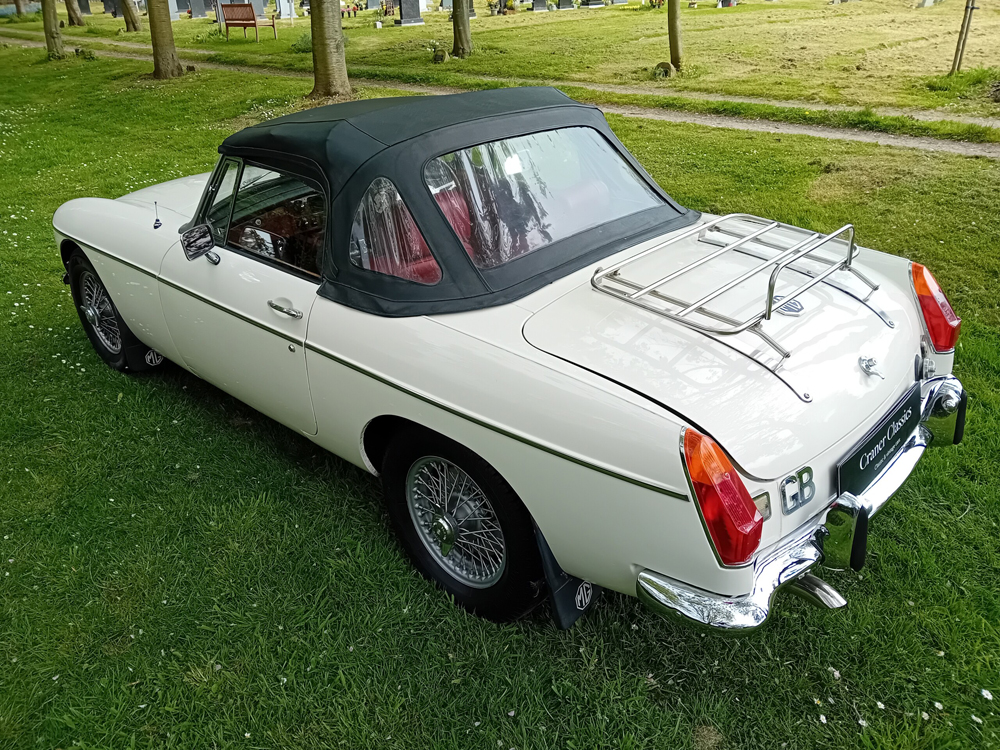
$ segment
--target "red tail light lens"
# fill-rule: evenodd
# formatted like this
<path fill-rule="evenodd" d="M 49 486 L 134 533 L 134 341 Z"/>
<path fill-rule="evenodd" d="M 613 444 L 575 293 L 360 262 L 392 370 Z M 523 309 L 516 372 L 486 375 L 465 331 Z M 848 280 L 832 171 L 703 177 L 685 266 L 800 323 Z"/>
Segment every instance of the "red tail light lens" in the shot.
<path fill-rule="evenodd" d="M 712 439 L 690 428 L 684 432 L 684 450 L 686 466 L 706 525 L 718 555 L 725 565 L 737 565 L 747 562 L 760 545 L 763 519 L 742 481 L 723 451 Z"/>
<path fill-rule="evenodd" d="M 960 334 L 961 320 L 956 314 L 932 273 L 926 267 L 912 262 L 911 269 L 913 284 L 934 350 L 939 353 L 949 352 L 954 349 Z"/>

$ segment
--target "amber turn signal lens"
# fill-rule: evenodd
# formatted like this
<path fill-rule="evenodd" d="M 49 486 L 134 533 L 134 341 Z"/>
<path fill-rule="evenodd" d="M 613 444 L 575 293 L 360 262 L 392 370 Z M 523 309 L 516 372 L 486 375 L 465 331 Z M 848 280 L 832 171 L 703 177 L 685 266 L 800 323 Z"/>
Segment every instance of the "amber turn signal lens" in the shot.
<path fill-rule="evenodd" d="M 750 560 L 760 543 L 763 518 L 738 474 L 721 448 L 710 438 L 688 427 L 684 434 L 684 450 L 686 466 L 709 534 L 720 559 L 726 565 L 740 565 Z"/>
<path fill-rule="evenodd" d="M 940 286 L 931 272 L 921 264 L 912 263 L 911 270 L 913 287 L 918 299 L 932 345 L 936 353 L 950 352 L 954 349 L 960 334 L 961 320 L 954 311 Z"/>

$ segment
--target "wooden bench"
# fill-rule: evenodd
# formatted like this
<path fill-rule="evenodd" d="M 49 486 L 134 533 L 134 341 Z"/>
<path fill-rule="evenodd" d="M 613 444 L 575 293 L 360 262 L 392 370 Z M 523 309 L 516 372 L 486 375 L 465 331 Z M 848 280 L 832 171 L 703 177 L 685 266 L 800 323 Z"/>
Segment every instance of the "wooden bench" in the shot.
<path fill-rule="evenodd" d="M 266 18 L 261 19 L 256 16 L 253 5 L 249 3 L 241 4 L 233 4 L 219 3 L 226 28 L 226 37 L 228 41 L 230 27 L 244 27 L 244 35 L 247 39 L 247 29 L 251 27 L 255 29 L 256 42 L 260 42 L 258 29 L 262 27 L 271 27 L 274 33 L 274 38 L 277 38 L 276 32 L 275 15 L 271 16 L 269 23 Z"/>

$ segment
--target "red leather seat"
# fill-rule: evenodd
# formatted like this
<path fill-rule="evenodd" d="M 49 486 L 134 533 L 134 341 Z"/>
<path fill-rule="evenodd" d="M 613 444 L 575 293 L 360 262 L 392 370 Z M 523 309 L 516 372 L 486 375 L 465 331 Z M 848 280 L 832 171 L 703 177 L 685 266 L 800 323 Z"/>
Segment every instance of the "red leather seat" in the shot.
<path fill-rule="evenodd" d="M 440 268 L 408 210 L 403 206 L 401 211 L 398 206 L 394 210 L 395 215 L 393 223 L 399 233 L 396 239 L 396 244 L 401 258 L 387 253 L 373 253 L 371 257 L 371 267 L 374 271 L 421 283 L 430 284 L 438 283 L 442 276 Z"/>
<path fill-rule="evenodd" d="M 448 190 L 440 190 L 434 196 L 445 217 L 462 243 L 468 255 L 475 260 L 476 254 L 472 242 L 472 222 L 467 202 L 463 194 L 457 188 Z"/>

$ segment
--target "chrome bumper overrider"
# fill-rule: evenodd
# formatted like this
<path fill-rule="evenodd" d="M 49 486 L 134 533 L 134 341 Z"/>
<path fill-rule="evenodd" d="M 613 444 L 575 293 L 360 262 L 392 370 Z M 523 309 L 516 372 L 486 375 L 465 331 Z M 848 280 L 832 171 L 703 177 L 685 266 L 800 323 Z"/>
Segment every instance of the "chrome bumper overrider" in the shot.
<path fill-rule="evenodd" d="M 892 462 L 860 496 L 845 494 L 833 502 L 826 513 L 821 513 L 773 548 L 760 554 L 753 564 L 753 588 L 748 594 L 726 597 L 693 587 L 648 569 L 638 574 L 637 595 L 644 604 L 657 613 L 676 617 L 686 622 L 730 632 L 746 632 L 763 625 L 770 613 L 775 593 L 787 584 L 790 591 L 819 606 L 833 608 L 845 606 L 846 602 L 837 591 L 808 571 L 819 564 L 840 569 L 849 567 L 856 556 L 855 533 L 867 534 L 867 519 L 876 514 L 909 476 L 928 446 L 950 445 L 961 440 L 964 425 L 966 397 L 960 381 L 948 375 L 923 383 L 921 422 Z"/>

